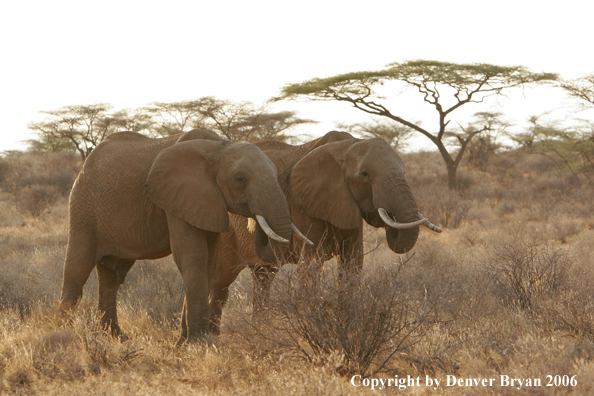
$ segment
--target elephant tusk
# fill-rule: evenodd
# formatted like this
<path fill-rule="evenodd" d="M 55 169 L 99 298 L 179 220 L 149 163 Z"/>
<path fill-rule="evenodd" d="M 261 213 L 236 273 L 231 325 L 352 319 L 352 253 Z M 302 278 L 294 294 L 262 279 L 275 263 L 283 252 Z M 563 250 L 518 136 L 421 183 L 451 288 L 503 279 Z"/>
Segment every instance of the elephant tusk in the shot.
<path fill-rule="evenodd" d="M 428 221 L 427 222 L 423 224 L 425 226 L 431 230 L 435 232 L 440 233 L 444 230 Z M 418 217 L 421 219 L 426 219 L 419 213 L 418 212 Z"/>
<path fill-rule="evenodd" d="M 283 238 L 274 232 L 268 224 L 263 216 L 259 215 L 255 216 L 262 229 L 268 236 L 270 238 L 276 241 L 284 243 L 289 243 L 289 240 Z"/>
<path fill-rule="evenodd" d="M 297 236 L 303 240 L 308 244 L 310 245 L 314 245 L 313 242 L 308 239 L 305 235 L 301 233 L 297 227 L 293 224 L 291 224 L 293 232 L 294 232 L 296 236 Z"/>
<path fill-rule="evenodd" d="M 428 219 L 423 218 L 423 219 L 410 223 L 399 223 L 392 220 L 386 210 L 382 208 L 378 208 L 378 212 L 383 221 L 389 226 L 393 228 L 400 229 L 406 229 L 415 227 L 428 222 Z"/>

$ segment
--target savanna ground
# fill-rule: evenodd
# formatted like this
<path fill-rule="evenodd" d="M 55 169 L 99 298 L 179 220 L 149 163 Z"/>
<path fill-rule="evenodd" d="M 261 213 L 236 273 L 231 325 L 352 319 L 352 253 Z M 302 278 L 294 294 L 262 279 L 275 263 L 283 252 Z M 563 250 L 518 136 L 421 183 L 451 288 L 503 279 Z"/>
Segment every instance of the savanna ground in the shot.
<path fill-rule="evenodd" d="M 80 165 L 76 156 L 64 154 L 26 154 L 0 159 L 0 394 L 123 394 L 353 395 L 378 393 L 441 394 L 591 394 L 594 390 L 594 187 L 586 178 L 578 179 L 545 157 L 506 152 L 495 157 L 485 171 L 460 169 L 460 191 L 448 192 L 442 162 L 436 153 L 405 154 L 407 177 L 424 215 L 446 230 L 438 235 L 424 228 L 412 253 L 397 257 L 382 243 L 382 233 L 366 227 L 366 262 L 363 276 L 352 283 L 338 282 L 334 261 L 327 262 L 319 282 L 300 283 L 293 265 L 284 266 L 275 282 L 268 312 L 257 320 L 251 318 L 251 276 L 246 269 L 232 287 L 230 301 L 224 314 L 222 335 L 207 343 L 175 348 L 182 302 L 181 279 L 171 258 L 136 262 L 119 292 L 119 322 L 128 339 L 120 342 L 103 332 L 95 312 L 97 284 L 94 272 L 85 288 L 84 298 L 75 314 L 63 320 L 57 313 L 67 235 L 67 193 Z M 420 377 L 420 386 L 411 386 L 404 391 L 393 386 L 378 390 L 350 384 L 354 374 L 356 385 L 362 384 L 361 378 L 378 379 Z M 446 375 L 462 378 L 496 378 L 493 387 L 445 386 Z M 525 379 L 541 378 L 541 387 L 500 387 L 500 375 Z M 426 377 L 443 380 L 437 391 L 424 385 Z M 548 376 L 557 377 L 558 386 L 547 387 Z M 563 379 L 578 382 L 564 386 Z"/>

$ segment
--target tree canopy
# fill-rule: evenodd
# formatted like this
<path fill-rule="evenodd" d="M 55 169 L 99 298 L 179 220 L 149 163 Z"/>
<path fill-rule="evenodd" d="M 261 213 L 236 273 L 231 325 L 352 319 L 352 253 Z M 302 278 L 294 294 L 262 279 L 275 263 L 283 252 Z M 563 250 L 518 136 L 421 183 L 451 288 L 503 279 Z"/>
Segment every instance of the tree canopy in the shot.
<path fill-rule="evenodd" d="M 116 131 L 121 121 L 120 116 L 111 113 L 112 108 L 111 104 L 102 103 L 98 104 L 67 106 L 51 111 L 41 111 L 48 116 L 44 121 L 29 124 L 28 128 L 38 133 L 41 139 L 28 142 L 31 146 L 35 146 L 53 151 L 60 148 L 77 150 L 84 161 L 90 152 L 106 137 Z"/>
<path fill-rule="evenodd" d="M 594 108 L 594 74 L 590 74 L 573 80 L 567 81 L 561 81 L 560 85 L 566 92 L 569 96 L 579 100 L 581 103 L 584 109 Z"/>
<path fill-rule="evenodd" d="M 558 168 L 566 168 L 572 172 L 575 180 L 579 181 L 577 173 L 583 174 L 586 178 L 591 179 L 594 172 L 594 124 L 586 122 L 568 127 L 564 127 L 557 121 L 543 120 L 543 115 L 529 117 L 529 127 L 526 132 L 514 135 L 512 139 L 524 153 L 547 156 Z"/>
<path fill-rule="evenodd" d="M 453 112 L 462 106 L 471 103 L 479 103 L 489 96 L 502 94 L 504 90 L 529 84 L 557 81 L 558 75 L 551 73 L 534 73 L 521 66 L 500 66 L 482 63 L 461 64 L 428 60 L 413 60 L 400 63 L 392 63 L 380 70 L 347 73 L 325 78 L 316 78 L 300 83 L 287 85 L 283 87 L 279 96 L 272 100 L 278 100 L 304 98 L 310 100 L 334 100 L 349 103 L 359 110 L 375 115 L 389 118 L 425 136 L 435 144 L 440 152 L 448 170 L 448 182 L 451 189 L 456 188 L 456 170 L 468 144 L 474 136 L 489 129 L 488 125 L 467 131 L 454 152 L 450 153 L 443 141 Z M 390 110 L 383 103 L 386 99 L 377 93 L 377 88 L 390 81 L 398 81 L 422 94 L 423 101 L 432 106 L 437 113 L 438 119 L 434 128 L 430 130 L 412 121 L 401 113 L 407 109 Z"/>
<path fill-rule="evenodd" d="M 289 137 L 286 133 L 298 125 L 306 123 L 312 123 L 316 121 L 298 118 L 295 111 L 270 112 L 266 106 L 258 106 L 250 102 L 236 102 L 208 97 L 204 97 L 195 100 L 166 103 L 153 103 L 145 109 L 156 118 L 159 134 L 163 136 L 186 131 L 195 128 L 209 129 L 215 131 L 230 141 L 255 141 L 267 139 L 287 140 Z"/>
<path fill-rule="evenodd" d="M 385 118 L 381 119 L 374 118 L 363 122 L 350 124 L 344 123 L 340 123 L 336 124 L 337 128 L 343 130 L 352 134 L 359 135 L 365 138 L 382 138 L 396 150 L 401 150 L 407 146 L 407 140 L 414 131 L 409 127 Z"/>
<path fill-rule="evenodd" d="M 255 141 L 267 139 L 287 140 L 290 136 L 286 133 L 298 125 L 316 121 L 299 118 L 294 111 L 270 112 L 266 106 L 257 106 L 250 102 L 235 102 L 208 97 L 170 103 L 157 102 L 143 108 L 114 111 L 112 105 L 104 103 L 99 104 L 66 106 L 56 110 L 40 112 L 47 117 L 39 122 L 29 123 L 28 128 L 36 132 L 38 137 L 27 141 L 30 149 L 36 151 L 79 151 L 83 162 L 91 151 L 105 138 L 114 132 L 125 131 L 139 132 L 153 137 L 161 137 L 188 131 L 195 128 L 212 129 L 231 141 Z"/>

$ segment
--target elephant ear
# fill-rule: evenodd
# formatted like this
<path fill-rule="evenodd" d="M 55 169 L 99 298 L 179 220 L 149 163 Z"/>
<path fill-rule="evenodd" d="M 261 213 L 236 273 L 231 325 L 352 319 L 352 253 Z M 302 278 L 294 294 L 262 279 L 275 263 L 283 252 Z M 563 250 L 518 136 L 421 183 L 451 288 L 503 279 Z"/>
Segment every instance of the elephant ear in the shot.
<path fill-rule="evenodd" d="M 302 207 L 305 214 L 311 217 L 322 219 L 341 229 L 351 229 L 361 227 L 362 223 L 360 210 L 353 197 L 342 170 L 342 159 L 353 141 L 349 140 L 326 144 L 311 151 L 295 164 L 290 175 L 290 192 L 293 202 Z"/>
<path fill-rule="evenodd" d="M 223 195 L 215 180 L 208 157 L 222 147 L 223 143 L 210 140 L 191 140 L 176 144 L 162 151 L 156 158 L 147 177 L 146 188 L 147 196 L 159 207 L 198 228 L 214 232 L 225 232 L 229 230 L 229 223 L 227 209 Z"/>

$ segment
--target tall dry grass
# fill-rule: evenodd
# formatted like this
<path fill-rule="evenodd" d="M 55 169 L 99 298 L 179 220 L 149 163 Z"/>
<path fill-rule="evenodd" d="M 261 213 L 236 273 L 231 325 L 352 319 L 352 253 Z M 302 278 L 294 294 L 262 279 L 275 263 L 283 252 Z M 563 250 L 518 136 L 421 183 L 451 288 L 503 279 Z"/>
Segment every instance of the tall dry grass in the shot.
<path fill-rule="evenodd" d="M 405 155 L 407 176 L 423 214 L 446 229 L 440 236 L 423 229 L 414 251 L 397 257 L 382 243 L 382 231 L 365 228 L 366 263 L 362 278 L 352 283 L 338 282 L 334 260 L 325 264 L 322 279 L 313 283 L 301 283 L 294 265 L 286 265 L 276 277 L 266 315 L 252 318 L 250 274 L 245 270 L 231 288 L 230 301 L 224 313 L 222 335 L 208 343 L 175 348 L 182 302 L 181 279 L 172 260 L 140 261 L 131 270 L 119 293 L 120 326 L 129 338 L 122 342 L 109 337 L 101 328 L 95 311 L 97 287 L 94 273 L 86 286 L 80 308 L 69 318 L 58 317 L 56 303 L 59 296 L 66 243 L 67 199 L 62 193 L 38 215 L 16 208 L 15 187 L 1 178 L 0 205 L 0 394 L 222 394 L 343 395 L 377 394 L 378 390 L 350 384 L 351 375 L 369 375 L 373 378 L 421 377 L 421 386 L 406 388 L 408 394 L 580 394 L 589 394 L 594 386 L 594 186 L 554 166 L 547 158 L 509 153 L 495 155 L 484 172 L 464 167 L 459 172 L 461 186 L 458 192 L 448 192 L 444 173 L 437 153 L 420 153 Z M 34 180 L 28 185 L 57 186 L 56 168 L 67 168 L 68 158 L 49 155 L 41 157 L 29 154 L 0 168 L 4 175 L 21 165 L 21 180 Z M 445 380 L 448 374 L 461 378 L 497 378 L 501 375 L 520 378 L 541 378 L 544 385 L 538 388 L 441 386 L 437 391 L 423 385 L 424 376 Z M 548 375 L 575 376 L 577 386 L 545 386 Z M 403 392 L 392 386 L 380 391 L 387 394 Z"/>

